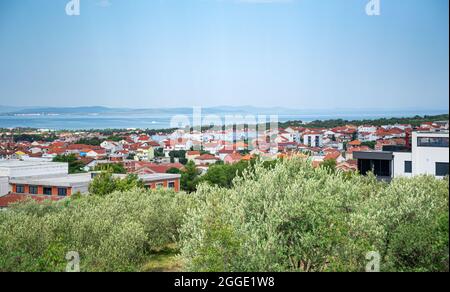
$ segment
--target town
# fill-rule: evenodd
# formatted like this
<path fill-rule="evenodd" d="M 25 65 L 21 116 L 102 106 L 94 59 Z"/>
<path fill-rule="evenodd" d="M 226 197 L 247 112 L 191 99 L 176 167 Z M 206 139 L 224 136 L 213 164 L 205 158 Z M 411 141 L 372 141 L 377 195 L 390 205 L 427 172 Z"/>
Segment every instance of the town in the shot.
<path fill-rule="evenodd" d="M 362 124 L 349 124 L 332 127 L 317 127 L 313 124 L 290 125 L 295 123 L 283 123 L 279 128 L 258 132 L 247 128 L 241 129 L 217 130 L 207 127 L 201 130 L 183 129 L 154 131 L 144 130 L 52 131 L 48 129 L 2 129 L 0 139 L 0 207 L 5 208 L 10 204 L 30 197 L 39 201 L 46 199 L 58 200 L 76 194 L 88 194 L 89 185 L 98 173 L 105 170 L 112 170 L 117 178 L 123 178 L 130 174 L 136 175 L 149 189 L 168 188 L 177 192 L 184 189 L 180 181 L 183 173 L 187 167 L 194 168 L 199 176 L 206 175 L 210 167 L 217 165 L 232 165 L 253 160 L 272 161 L 293 157 L 302 157 L 309 160 L 314 167 L 329 166 L 344 172 L 357 171 L 364 175 L 371 172 L 380 179 L 388 181 L 395 177 L 425 174 L 443 178 L 449 174 L 449 123 L 447 114 L 447 120 L 416 121 L 415 125 L 399 123 L 391 124 L 370 123 Z"/>

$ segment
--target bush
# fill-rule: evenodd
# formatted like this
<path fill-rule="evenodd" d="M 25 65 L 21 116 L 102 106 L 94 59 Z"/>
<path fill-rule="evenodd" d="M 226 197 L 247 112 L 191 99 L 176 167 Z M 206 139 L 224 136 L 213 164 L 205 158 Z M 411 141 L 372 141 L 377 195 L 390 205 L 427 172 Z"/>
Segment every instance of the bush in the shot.
<path fill-rule="evenodd" d="M 67 252 L 74 251 L 79 252 L 81 271 L 138 271 L 150 254 L 178 240 L 178 229 L 189 203 L 189 196 L 162 190 L 153 191 L 138 189 L 125 192 L 115 192 L 105 197 L 84 197 L 73 200 L 68 199 L 55 203 L 47 202 L 43 205 L 32 202 L 18 205 L 5 212 L 0 212 L 0 271 L 64 271 L 67 264 L 65 257 Z"/>
<path fill-rule="evenodd" d="M 301 160 L 292 160 L 279 163 L 270 171 L 266 171 L 260 164 L 235 179 L 233 189 L 227 189 L 205 184 L 200 185 L 196 194 L 197 205 L 189 210 L 181 230 L 181 253 L 187 270 L 192 271 L 364 271 L 366 264 L 366 253 L 377 250 L 382 256 L 381 269 L 386 270 L 448 270 L 448 229 L 443 228 L 449 219 L 441 218 L 442 214 L 448 213 L 448 181 L 427 177 L 394 180 L 391 184 L 378 182 L 374 176 L 364 177 L 358 175 L 344 176 L 340 171 L 332 172 L 325 168 L 314 169 L 309 162 Z M 418 254 L 420 258 L 414 261 L 408 260 Z M 414 236 L 422 236 L 413 244 Z M 433 229 L 425 230 L 433 222 Z"/>

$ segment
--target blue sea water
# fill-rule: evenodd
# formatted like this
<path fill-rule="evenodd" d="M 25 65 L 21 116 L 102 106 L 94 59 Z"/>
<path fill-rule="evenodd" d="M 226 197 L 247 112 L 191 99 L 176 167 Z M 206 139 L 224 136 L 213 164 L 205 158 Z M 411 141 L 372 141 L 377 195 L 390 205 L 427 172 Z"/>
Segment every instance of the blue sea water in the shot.
<path fill-rule="evenodd" d="M 127 114 L 119 115 L 89 115 L 56 115 L 26 116 L 0 116 L 0 128 L 7 128 L 26 127 L 42 129 L 49 129 L 60 130 L 64 129 L 71 130 L 102 129 L 126 129 L 130 128 L 151 129 L 163 129 L 171 127 L 171 123 L 172 115 L 151 114 L 147 115 L 131 115 Z M 292 115 L 278 115 L 279 122 L 298 120 L 309 122 L 315 120 L 322 120 L 335 119 L 339 118 L 348 120 L 371 119 L 397 117 L 411 117 L 415 115 L 422 115 L 426 114 L 431 115 L 446 113 L 445 111 L 432 111 L 424 112 L 416 111 L 406 112 L 394 111 L 372 112 L 366 113 L 354 111 L 356 112 L 334 113 L 316 113 Z M 224 123 L 225 115 L 219 115 Z M 192 121 L 192 115 L 187 115 L 190 121 Z M 267 121 L 269 121 L 269 116 L 267 115 Z"/>

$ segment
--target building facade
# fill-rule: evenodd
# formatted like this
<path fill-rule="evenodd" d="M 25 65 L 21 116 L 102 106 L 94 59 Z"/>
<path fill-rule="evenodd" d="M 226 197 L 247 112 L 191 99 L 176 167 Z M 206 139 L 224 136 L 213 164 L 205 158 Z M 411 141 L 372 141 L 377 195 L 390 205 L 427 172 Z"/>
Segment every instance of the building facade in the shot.
<path fill-rule="evenodd" d="M 358 160 L 358 169 L 362 175 L 372 171 L 377 176 L 382 179 L 391 179 L 395 177 L 410 177 L 418 175 L 432 175 L 438 178 L 442 178 L 449 175 L 449 131 L 444 131 L 440 132 L 436 131 L 434 132 L 413 132 L 412 135 L 411 147 L 399 147 L 390 151 L 362 151 L 353 153 L 353 157 Z"/>

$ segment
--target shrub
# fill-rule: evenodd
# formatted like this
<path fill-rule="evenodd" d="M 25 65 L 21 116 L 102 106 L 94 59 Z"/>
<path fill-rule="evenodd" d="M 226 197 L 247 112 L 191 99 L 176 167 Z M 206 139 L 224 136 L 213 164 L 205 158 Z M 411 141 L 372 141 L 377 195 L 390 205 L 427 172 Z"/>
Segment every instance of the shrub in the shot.
<path fill-rule="evenodd" d="M 115 192 L 105 197 L 84 197 L 74 200 L 68 199 L 55 203 L 47 202 L 43 204 L 28 202 L 13 207 L 5 212 L 0 212 L 0 271 L 63 271 L 67 264 L 65 256 L 68 251 L 77 251 L 80 255 L 80 266 L 82 271 L 137 271 L 152 251 L 163 248 L 168 244 L 177 241 L 179 227 L 186 209 L 189 205 L 189 197 L 181 193 L 177 194 L 170 191 L 161 190 L 153 191 L 146 191 L 142 189 L 135 189 L 124 192 Z"/>
<path fill-rule="evenodd" d="M 377 251 L 382 255 L 381 267 L 385 270 L 448 270 L 448 229 L 444 228 L 446 220 L 438 216 L 448 212 L 448 181 L 427 177 L 419 177 L 411 179 L 396 179 L 390 184 L 378 182 L 374 176 L 363 177 L 358 175 L 345 176 L 340 171 L 332 172 L 325 168 L 314 169 L 308 161 L 294 159 L 278 163 L 271 171 L 267 171 L 259 164 L 234 180 L 234 188 L 227 189 L 205 184 L 200 185 L 196 194 L 197 205 L 189 210 L 181 230 L 181 253 L 187 270 L 192 271 L 364 271 L 366 264 L 365 257 L 368 252 Z M 418 260 L 408 262 L 408 257 L 413 257 L 418 251 L 420 256 Z M 413 244 L 414 236 L 422 236 L 421 240 Z M 424 228 L 432 222 L 434 228 L 428 231 Z"/>

